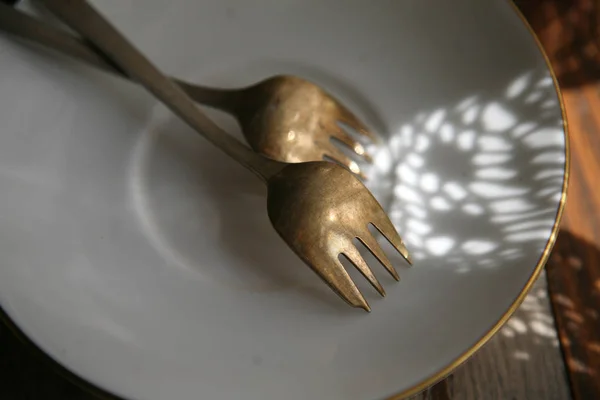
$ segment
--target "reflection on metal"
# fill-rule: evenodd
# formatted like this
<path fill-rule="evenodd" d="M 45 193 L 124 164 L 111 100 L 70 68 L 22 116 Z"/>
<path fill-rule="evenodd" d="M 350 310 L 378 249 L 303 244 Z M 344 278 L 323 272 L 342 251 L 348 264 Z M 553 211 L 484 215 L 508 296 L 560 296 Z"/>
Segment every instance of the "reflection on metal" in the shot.
<path fill-rule="evenodd" d="M 210 121 L 180 87 L 163 74 L 132 45 L 86 1 L 44 0 L 45 6 L 69 26 L 93 43 L 108 57 L 116 62 L 128 75 L 132 76 L 198 133 L 262 179 L 268 186 L 267 206 L 269 217 L 275 229 L 293 251 L 307 264 L 343 299 L 352 306 L 370 311 L 369 305 L 339 260 L 340 254 L 344 254 L 376 289 L 383 296 L 383 289 L 351 241 L 357 237 L 365 245 L 398 281 L 397 273 L 367 228 L 372 223 L 409 263 L 409 255 L 396 230 L 383 209 L 372 194 L 354 174 L 337 164 L 324 161 L 305 162 L 292 164 L 273 160 L 252 151 Z M 298 110 L 305 106 L 323 109 L 329 115 L 334 109 L 344 122 L 353 124 L 352 115 L 320 96 L 320 90 L 314 85 L 299 91 L 294 79 L 276 78 L 270 83 L 249 89 L 252 99 L 266 98 L 266 107 L 249 111 L 240 106 L 245 103 L 239 99 L 234 108 L 241 107 L 241 120 L 262 129 L 262 117 L 277 129 L 281 127 L 278 118 L 272 119 L 268 114 L 280 107 L 285 111 L 280 117 L 283 124 L 298 122 Z M 289 127 L 285 132 L 293 130 L 298 134 L 303 125 Z M 278 140 L 288 138 L 277 131 Z M 320 123 L 309 119 L 309 124 Z M 267 127 L 267 136 L 273 132 Z M 286 114 L 288 107 L 293 112 Z M 334 213 L 334 222 L 329 218 Z"/>
<path fill-rule="evenodd" d="M 336 98 L 318 86 L 304 79 L 293 76 L 275 76 L 241 89 L 220 89 L 204 87 L 172 78 L 188 96 L 198 103 L 222 110 L 235 116 L 250 147 L 255 151 L 269 158 L 283 162 L 294 163 L 322 160 L 327 157 L 339 163 L 361 177 L 365 177 L 360 168 L 341 148 L 367 162 L 373 161 L 360 142 L 343 129 L 340 124 L 348 126 L 366 140 L 376 141 L 377 137 L 346 107 Z M 0 3 L 0 29 L 11 34 L 45 46 L 102 69 L 126 77 L 124 72 L 92 49 L 81 39 Z"/>

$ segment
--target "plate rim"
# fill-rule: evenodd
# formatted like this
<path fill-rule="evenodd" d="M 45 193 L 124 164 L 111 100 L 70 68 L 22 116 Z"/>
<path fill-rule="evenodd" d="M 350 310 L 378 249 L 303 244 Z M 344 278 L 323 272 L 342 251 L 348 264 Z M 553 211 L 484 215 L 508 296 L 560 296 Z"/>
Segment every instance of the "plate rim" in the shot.
<path fill-rule="evenodd" d="M 440 382 L 469 359 L 494 336 L 505 324 L 519 307 L 535 283 L 548 260 L 557 238 L 566 203 L 570 174 L 571 157 L 570 144 L 570 136 L 566 110 L 563 95 L 554 70 L 548 56 L 535 32 L 521 11 L 513 0 L 505 0 L 513 10 L 529 32 L 542 56 L 549 71 L 560 106 L 565 144 L 565 158 L 561 196 L 552 229 L 542 253 L 532 273 L 519 293 L 509 307 L 490 329 L 486 332 L 469 348 L 444 367 L 418 383 L 402 391 L 387 397 L 385 400 L 401 400 L 415 395 Z M 0 304 L 0 322 L 22 343 L 29 353 L 51 368 L 55 373 L 81 389 L 101 400 L 127 400 L 94 383 L 71 370 L 47 353 L 29 337 L 24 332 L 12 319 Z"/>

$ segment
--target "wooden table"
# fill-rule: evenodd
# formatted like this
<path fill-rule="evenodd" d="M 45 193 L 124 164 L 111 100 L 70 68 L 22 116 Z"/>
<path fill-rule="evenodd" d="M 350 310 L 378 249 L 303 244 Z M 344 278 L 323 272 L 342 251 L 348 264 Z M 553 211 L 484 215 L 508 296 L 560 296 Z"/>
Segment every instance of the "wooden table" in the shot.
<path fill-rule="evenodd" d="M 473 357 L 455 371 L 453 375 L 413 399 L 421 400 L 479 399 L 486 400 L 531 400 L 600 399 L 600 254 L 600 213 L 600 191 L 594 191 L 594 173 L 600 173 L 600 162 L 594 154 L 600 154 L 600 0 L 515 0 L 538 35 L 553 65 L 563 92 L 570 129 L 572 164 L 567 206 L 558 240 L 546 269 L 525 301 L 505 327 Z M 94 400 L 93 396 L 58 375 L 55 370 L 27 349 L 0 323 L 0 399 L 33 399 Z"/>

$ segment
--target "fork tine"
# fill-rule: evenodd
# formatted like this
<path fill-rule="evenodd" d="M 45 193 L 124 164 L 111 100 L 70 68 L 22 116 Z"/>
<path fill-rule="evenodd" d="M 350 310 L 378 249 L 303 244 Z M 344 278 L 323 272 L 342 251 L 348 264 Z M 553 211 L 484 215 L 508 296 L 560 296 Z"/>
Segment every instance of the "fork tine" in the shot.
<path fill-rule="evenodd" d="M 344 130 L 339 126 L 331 132 L 332 137 L 339 141 L 351 149 L 354 153 L 363 158 L 369 163 L 372 163 L 373 160 L 370 154 L 367 152 L 362 144 L 356 140 Z"/>
<path fill-rule="evenodd" d="M 368 234 L 358 238 L 369 250 L 380 262 L 392 276 L 396 281 L 400 280 L 399 276 L 397 272 L 377 242 L 377 241 L 368 231 Z"/>
<path fill-rule="evenodd" d="M 410 265 L 412 265 L 412 260 L 408 251 L 401 238 L 399 234 L 387 216 L 384 213 L 380 219 L 372 225 L 385 237 Z"/>
<path fill-rule="evenodd" d="M 345 167 L 353 173 L 357 175 L 362 179 L 366 179 L 366 175 L 362 171 L 358 164 L 339 149 L 333 143 L 329 142 L 325 147 L 326 149 L 324 155 L 336 161 Z"/>
<path fill-rule="evenodd" d="M 361 293 L 338 258 L 332 264 L 328 261 L 315 263 L 312 267 L 315 272 L 341 297 L 349 304 L 354 307 L 361 308 L 370 313 L 371 309 L 368 303 Z"/>
<path fill-rule="evenodd" d="M 355 246 L 350 246 L 344 250 L 343 254 L 361 273 L 371 284 L 378 292 L 383 298 L 386 293 L 382 286 L 364 260 L 361 255 L 358 251 Z"/>
<path fill-rule="evenodd" d="M 338 102 L 339 116 L 339 120 L 343 123 L 349 126 L 354 129 L 361 134 L 367 137 L 376 143 L 380 142 L 380 139 L 363 124 L 358 117 L 347 108 Z"/>

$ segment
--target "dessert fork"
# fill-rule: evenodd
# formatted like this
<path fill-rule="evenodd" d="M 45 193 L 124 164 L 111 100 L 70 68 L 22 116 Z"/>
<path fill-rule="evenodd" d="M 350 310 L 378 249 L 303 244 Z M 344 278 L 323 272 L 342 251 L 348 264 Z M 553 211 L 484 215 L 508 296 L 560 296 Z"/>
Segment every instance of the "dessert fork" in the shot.
<path fill-rule="evenodd" d="M 237 161 L 260 177 L 268 186 L 267 209 L 271 223 L 288 246 L 326 282 L 335 292 L 352 306 L 370 311 L 369 305 L 341 263 L 339 257 L 341 253 L 348 258 L 381 295 L 385 293 L 381 285 L 352 242 L 354 238 L 360 239 L 396 280 L 400 278 L 368 228 L 369 224 L 374 225 L 406 260 L 410 262 L 407 250 L 391 222 L 378 202 L 358 178 L 346 169 L 336 164 L 324 161 L 288 163 L 273 160 L 254 152 L 222 130 L 203 114 L 183 90 L 162 73 L 131 44 L 85 0 L 40 0 L 51 11 L 85 38 L 89 40 L 124 71 L 131 76 L 199 133 Z"/>
<path fill-rule="evenodd" d="M 281 75 L 268 78 L 248 87 L 237 89 L 219 89 L 200 86 L 172 78 L 189 96 L 197 102 L 229 113 L 235 116 L 250 147 L 255 151 L 275 160 L 292 163 L 330 159 L 344 166 L 362 178 L 366 178 L 358 163 L 341 150 L 340 145 L 370 164 L 372 160 L 364 146 L 343 128 L 340 123 L 349 127 L 368 140 L 376 142 L 377 138 L 355 115 L 336 98 L 313 83 L 295 76 Z M 112 73 L 127 77 L 126 73 L 78 37 L 50 25 L 4 4 L 0 4 L 0 29 L 15 35 L 45 46 Z"/>

